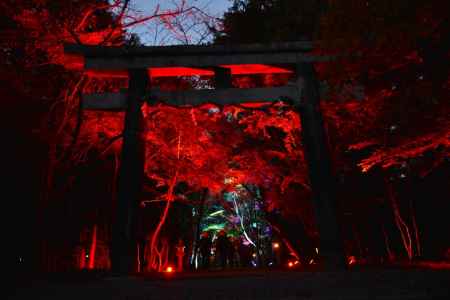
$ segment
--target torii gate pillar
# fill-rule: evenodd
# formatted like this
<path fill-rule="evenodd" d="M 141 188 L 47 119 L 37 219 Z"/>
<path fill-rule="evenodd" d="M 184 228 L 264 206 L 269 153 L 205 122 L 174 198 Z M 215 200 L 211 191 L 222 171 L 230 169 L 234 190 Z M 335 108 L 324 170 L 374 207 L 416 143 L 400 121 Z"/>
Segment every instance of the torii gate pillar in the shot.
<path fill-rule="evenodd" d="M 141 136 L 142 113 L 141 108 L 145 95 L 147 85 L 149 81 L 148 73 L 148 69 L 129 69 L 129 84 L 125 114 L 125 120 L 123 134 L 123 141 L 117 187 L 116 211 L 115 218 L 113 225 L 112 236 L 111 258 L 112 272 L 119 274 L 126 274 L 135 269 L 136 247 L 137 247 L 134 235 L 134 230 L 135 215 L 138 204 L 139 195 L 141 191 L 141 187 L 144 169 L 144 154 Z"/>
<path fill-rule="evenodd" d="M 337 217 L 336 193 L 335 178 L 332 174 L 330 155 L 322 115 L 320 109 L 319 81 L 318 81 L 314 67 L 312 63 L 302 63 L 297 65 L 297 83 L 302 90 L 300 102 L 298 109 L 300 116 L 302 128 L 302 137 L 305 155 L 307 162 L 309 171 L 309 175 L 313 193 L 313 202 L 315 217 L 319 233 L 320 249 L 320 255 L 323 260 L 324 266 L 326 270 L 346 269 L 345 257 Z"/>

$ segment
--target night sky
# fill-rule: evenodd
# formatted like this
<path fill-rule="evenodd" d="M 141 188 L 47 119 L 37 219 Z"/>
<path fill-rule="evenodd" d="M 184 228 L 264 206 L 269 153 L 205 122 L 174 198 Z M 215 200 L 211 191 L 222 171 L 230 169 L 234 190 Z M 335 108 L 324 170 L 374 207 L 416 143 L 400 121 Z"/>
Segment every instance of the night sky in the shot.
<path fill-rule="evenodd" d="M 212 16 L 220 18 L 223 14 L 231 5 L 231 0 L 186 0 L 186 6 L 195 6 Z M 161 9 L 172 9 L 175 7 L 173 3 L 175 1 L 151 0 L 133 0 L 131 3 L 131 8 L 144 15 L 149 14 L 154 11 L 157 5 L 159 4 Z M 155 34 L 154 27 L 147 23 L 137 27 L 133 27 L 132 31 L 138 34 L 144 44 L 150 45 L 161 44 L 160 39 L 154 39 Z M 177 43 L 170 39 L 166 42 L 162 42 L 163 45 Z M 164 33 L 159 33 L 160 36 L 168 31 L 164 31 Z M 192 40 L 196 40 L 195 36 Z"/>

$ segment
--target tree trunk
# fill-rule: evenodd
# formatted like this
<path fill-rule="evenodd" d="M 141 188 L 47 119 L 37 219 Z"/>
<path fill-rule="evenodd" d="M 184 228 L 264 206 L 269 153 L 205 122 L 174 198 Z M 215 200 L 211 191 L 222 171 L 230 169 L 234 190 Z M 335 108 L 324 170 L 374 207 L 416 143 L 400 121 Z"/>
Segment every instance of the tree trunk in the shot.
<path fill-rule="evenodd" d="M 96 223 L 93 227 L 92 238 L 90 250 L 89 255 L 89 259 L 88 268 L 90 269 L 94 269 L 95 265 L 95 259 L 97 244 L 97 226 Z"/>
<path fill-rule="evenodd" d="M 416 211 L 413 204 L 413 201 L 410 197 L 409 205 L 410 203 L 410 213 L 413 227 L 414 231 L 414 235 L 416 244 L 416 255 L 420 257 L 421 255 L 421 249 L 420 236 L 417 224 L 416 217 Z"/>
<path fill-rule="evenodd" d="M 79 266 L 81 270 L 85 269 L 86 253 L 84 246 L 83 246 L 80 251 L 81 252 L 80 255 L 80 259 Z"/>
<path fill-rule="evenodd" d="M 208 190 L 209 189 L 205 188 L 201 196 L 201 201 L 198 214 L 198 220 L 196 225 L 195 238 L 193 242 L 192 251 L 191 268 L 194 269 L 195 267 L 195 261 L 197 260 L 198 254 L 197 248 L 200 240 L 200 232 L 201 222 L 203 218 L 204 211 L 204 207 L 208 194 Z"/>
<path fill-rule="evenodd" d="M 362 258 L 364 255 L 362 248 L 360 235 L 358 230 L 356 229 L 354 224 L 352 224 L 352 227 L 355 239 L 358 249 L 359 253 L 359 257 Z"/>
<path fill-rule="evenodd" d="M 287 241 L 287 247 L 298 256 L 298 258 L 303 265 L 308 264 L 311 260 L 316 258 L 316 253 L 315 253 L 313 244 L 310 238 L 307 234 L 303 224 L 300 222 L 289 222 L 284 218 L 280 215 L 276 215 L 268 213 L 267 216 L 267 220 L 275 230 L 279 234 L 282 239 Z"/>
<path fill-rule="evenodd" d="M 395 256 L 394 255 L 391 249 L 389 240 L 388 235 L 386 231 L 385 227 L 382 223 L 382 230 L 384 238 L 385 243 L 386 251 L 387 252 L 389 261 L 391 262 L 393 261 Z"/>
<path fill-rule="evenodd" d="M 162 252 L 162 266 L 161 264 L 162 270 L 163 270 L 167 269 L 169 262 L 169 250 L 170 246 L 167 240 L 163 244 L 161 252 Z"/>
<path fill-rule="evenodd" d="M 407 254 L 409 260 L 411 261 L 413 256 L 412 241 L 410 231 L 408 226 L 403 219 L 396 199 L 394 193 L 393 189 L 392 184 L 387 178 L 385 181 L 388 192 L 388 196 L 390 200 L 394 215 L 394 220 L 397 227 L 400 233 L 403 245 Z"/>
<path fill-rule="evenodd" d="M 137 243 L 136 247 L 138 248 L 136 249 L 137 255 L 137 272 L 142 272 L 142 268 L 141 253 L 141 243 Z"/>
<path fill-rule="evenodd" d="M 167 199 L 164 211 L 158 224 L 157 227 L 154 232 L 151 239 L 150 250 L 150 256 L 153 257 L 158 254 L 159 258 L 159 265 L 157 269 L 160 270 L 162 266 L 161 255 L 161 253 L 157 251 L 157 247 L 159 234 L 167 218 L 169 210 L 174 199 L 174 195 L 173 194 L 175 186 L 177 181 L 178 175 L 178 170 L 177 170 L 172 179 L 170 183 L 169 188 L 166 195 Z M 164 246 L 163 249 L 161 250 L 164 250 Z"/>

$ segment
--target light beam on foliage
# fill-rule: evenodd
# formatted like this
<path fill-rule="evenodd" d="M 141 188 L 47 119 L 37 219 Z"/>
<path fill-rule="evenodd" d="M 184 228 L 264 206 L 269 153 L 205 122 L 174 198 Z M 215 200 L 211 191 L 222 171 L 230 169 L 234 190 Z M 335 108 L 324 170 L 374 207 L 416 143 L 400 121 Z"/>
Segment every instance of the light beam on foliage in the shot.
<path fill-rule="evenodd" d="M 214 224 L 207 227 L 206 227 L 204 231 L 216 231 L 224 229 L 225 225 L 225 223 L 221 223 L 223 224 Z"/>
<path fill-rule="evenodd" d="M 209 215 L 211 217 L 216 216 L 223 213 L 225 211 L 223 210 L 219 210 L 215 212 L 214 212 Z"/>
<path fill-rule="evenodd" d="M 243 222 L 243 214 L 242 216 L 240 215 L 238 206 L 235 198 L 236 196 L 236 194 L 234 193 L 232 193 L 232 197 L 234 205 L 235 211 L 240 221 L 240 224 L 243 231 L 245 237 L 249 243 L 256 247 L 255 243 L 250 239 L 245 229 Z"/>

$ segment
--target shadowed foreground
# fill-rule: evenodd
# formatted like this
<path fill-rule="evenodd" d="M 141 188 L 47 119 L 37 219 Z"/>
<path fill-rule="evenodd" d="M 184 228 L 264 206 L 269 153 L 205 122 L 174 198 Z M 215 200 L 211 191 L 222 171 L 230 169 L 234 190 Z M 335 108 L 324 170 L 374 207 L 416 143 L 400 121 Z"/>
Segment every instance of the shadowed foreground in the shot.
<path fill-rule="evenodd" d="M 99 299 L 162 299 L 166 300 L 177 299 L 228 299 L 232 300 L 249 299 L 370 299 L 447 299 L 450 292 L 450 270 L 426 270 L 412 269 L 410 270 L 354 270 L 346 272 L 297 272 L 275 271 L 267 272 L 245 271 L 237 272 L 181 274 L 165 274 L 161 277 L 150 276 L 128 277 L 111 277 L 71 280 L 60 279 L 34 281 L 29 285 L 18 288 L 12 295 L 10 299 L 72 299 L 76 300 Z"/>

